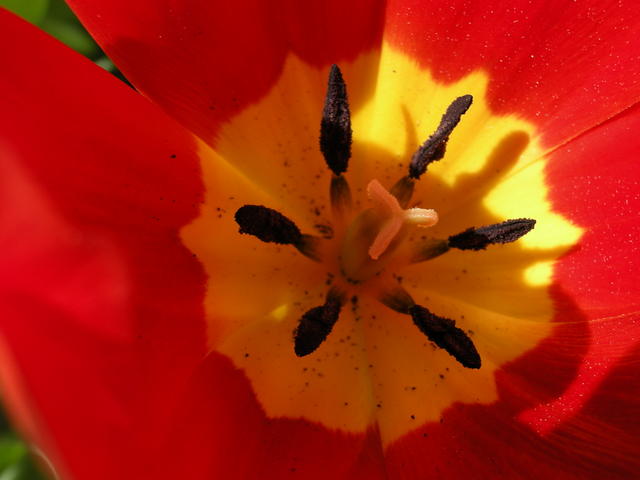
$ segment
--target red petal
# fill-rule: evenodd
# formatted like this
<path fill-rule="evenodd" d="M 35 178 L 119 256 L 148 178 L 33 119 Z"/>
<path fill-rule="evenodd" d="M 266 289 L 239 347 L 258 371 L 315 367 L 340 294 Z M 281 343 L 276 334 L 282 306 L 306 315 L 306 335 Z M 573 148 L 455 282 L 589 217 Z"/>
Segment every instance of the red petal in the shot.
<path fill-rule="evenodd" d="M 371 430 L 366 435 L 332 432 L 319 425 L 302 420 L 284 418 L 268 420 L 254 398 L 250 384 L 244 375 L 234 368 L 228 358 L 212 352 L 191 379 L 191 388 L 176 413 L 175 430 L 171 432 L 165 452 L 177 461 L 170 465 L 163 463 L 159 466 L 161 478 L 184 478 L 185 465 L 192 472 L 202 472 L 187 478 L 213 478 L 281 479 L 290 477 L 322 480 L 328 478 L 374 480 L 385 480 L 383 458 L 377 431 Z"/>
<path fill-rule="evenodd" d="M 490 76 L 489 97 L 491 107 L 498 113 L 518 113 L 540 126 L 545 143 L 550 147 L 562 142 L 593 126 L 601 123 L 636 102 L 640 95 L 640 70 L 636 67 L 640 51 L 640 3 L 602 0 L 572 1 L 538 1 L 518 0 L 507 5 L 499 0 L 477 2 L 466 0 L 441 1 L 433 0 L 388 0 L 385 36 L 395 46 L 415 57 L 442 81 L 452 82 L 477 69 L 488 71 Z"/>
<path fill-rule="evenodd" d="M 640 466 L 639 424 L 636 413 L 640 393 L 638 356 L 640 351 L 640 288 L 637 279 L 640 263 L 638 212 L 640 208 L 640 169 L 636 162 L 640 139 L 635 133 L 640 129 L 640 104 L 560 148 L 551 155 L 547 170 L 551 200 L 555 209 L 586 229 L 579 245 L 556 264 L 552 293 L 557 308 L 555 333 L 536 349 L 504 368 L 496 377 L 501 400 L 490 406 L 458 405 L 448 409 L 439 425 L 428 425 L 398 441 L 387 452 L 388 470 L 394 474 L 424 478 L 449 475 L 458 478 L 539 478 L 624 479 L 634 477 Z M 432 452 L 428 461 L 422 461 L 424 451 Z"/>
<path fill-rule="evenodd" d="M 251 478 L 279 478 L 298 471 L 308 478 L 384 478 L 378 433 L 339 434 L 300 419 L 267 420 L 244 375 L 222 356 L 207 353 L 203 307 L 205 277 L 200 265 L 179 240 L 181 228 L 196 216 L 204 193 L 194 138 L 145 100 L 106 73 L 4 11 L 0 13 L 0 38 L 24 46 L 20 51 L 3 49 L 0 58 L 5 74 L 0 81 L 0 100 L 10 114 L 0 118 L 1 200 L 0 218 L 5 226 L 0 237 L 3 254 L 0 265 L 0 327 L 4 340 L 0 345 L 0 374 L 19 422 L 64 478 L 100 480 L 119 478 L 231 478 L 243 471 Z"/>
<path fill-rule="evenodd" d="M 241 0 L 232 2 L 204 0 L 181 2 L 170 0 L 139 0 L 133 3 L 126 0 L 70 0 L 69 3 L 91 33 L 131 81 L 143 92 L 206 141 L 213 141 L 219 123 L 265 95 L 280 74 L 286 56 L 291 53 L 314 65 L 324 65 L 353 58 L 379 44 L 384 8 L 383 2 L 364 0 L 345 2 L 334 0 L 319 2 Z"/>
<path fill-rule="evenodd" d="M 604 390 L 601 385 L 627 356 L 640 346 L 640 287 L 636 277 L 640 269 L 640 225 L 638 221 L 640 208 L 640 168 L 637 163 L 640 141 L 636 133 L 640 127 L 640 103 L 600 127 L 588 132 L 555 152 L 547 169 L 552 201 L 557 210 L 587 230 L 575 251 L 560 262 L 555 271 L 556 281 L 576 301 L 589 325 L 590 341 L 574 380 L 557 400 L 525 413 L 523 417 L 545 431 L 555 426 L 541 425 L 541 417 L 554 417 L 557 423 L 576 412 L 588 402 L 602 405 L 602 401 L 594 398 L 613 395 L 614 400 L 609 401 L 608 409 L 616 405 L 605 417 L 618 416 L 629 402 L 637 403 L 637 396 L 631 397 L 623 389 L 631 388 L 621 383 L 617 391 Z M 624 431 L 634 427 L 640 434 L 640 426 L 625 422 L 618 426 Z"/>
<path fill-rule="evenodd" d="M 563 286 L 570 285 L 582 308 L 597 314 L 599 310 L 608 313 L 628 313 L 628 307 L 640 307 L 640 286 L 635 278 L 640 266 L 640 246 L 638 242 L 638 212 L 640 208 L 640 167 L 637 160 L 640 149 L 640 139 L 637 133 L 640 128 L 640 103 L 603 125 L 589 132 L 553 153 L 547 169 L 548 180 L 551 187 L 551 199 L 557 210 L 579 225 L 588 229 L 578 250 L 566 259 L 556 276 Z"/>
<path fill-rule="evenodd" d="M 21 384 L 11 387 L 32 408 L 30 433 L 63 475 L 70 471 L 76 479 L 124 478 L 123 471 L 130 472 L 132 478 L 141 478 L 144 464 L 153 460 L 142 447 L 148 443 L 153 423 L 173 404 L 188 373 L 206 352 L 202 302 L 205 278 L 200 266 L 178 239 L 178 229 L 196 216 L 203 193 L 193 136 L 113 77 L 10 14 L 0 10 L 1 42 L 22 47 L 1 49 L 0 97 L 4 114 L 0 118 L 0 158 L 2 162 L 0 215 L 2 219 L 1 313 L 4 342 L 2 356 L 13 361 L 1 367 L 6 378 L 6 369 L 18 370 Z"/>

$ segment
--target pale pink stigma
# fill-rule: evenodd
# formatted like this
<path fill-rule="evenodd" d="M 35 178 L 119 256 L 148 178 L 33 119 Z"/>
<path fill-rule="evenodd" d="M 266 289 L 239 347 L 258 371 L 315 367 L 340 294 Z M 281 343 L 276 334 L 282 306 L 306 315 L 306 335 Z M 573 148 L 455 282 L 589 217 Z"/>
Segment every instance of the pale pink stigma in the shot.
<path fill-rule="evenodd" d="M 369 255 L 373 260 L 377 260 L 387 249 L 393 240 L 401 229 L 405 222 L 424 227 L 434 226 L 438 220 L 438 216 L 434 209 L 411 208 L 406 210 L 401 207 L 397 200 L 377 179 L 370 181 L 367 187 L 367 194 L 374 204 L 374 209 L 385 219 L 382 224 L 378 233 L 368 251 Z"/>

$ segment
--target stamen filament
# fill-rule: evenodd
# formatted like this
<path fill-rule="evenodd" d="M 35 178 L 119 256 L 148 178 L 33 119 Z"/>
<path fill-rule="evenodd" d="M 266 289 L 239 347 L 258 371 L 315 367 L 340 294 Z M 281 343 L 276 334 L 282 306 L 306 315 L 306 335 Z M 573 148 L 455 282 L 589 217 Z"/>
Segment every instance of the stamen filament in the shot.
<path fill-rule="evenodd" d="M 415 185 L 415 181 L 408 176 L 404 176 L 394 184 L 390 191 L 391 194 L 397 198 L 399 204 L 402 208 L 406 208 L 410 201 L 414 191 Z"/>
<path fill-rule="evenodd" d="M 331 180 L 330 189 L 330 200 L 333 212 L 337 216 L 342 216 L 345 212 L 351 208 L 352 200 L 350 188 L 348 183 L 343 175 L 333 175 Z"/>

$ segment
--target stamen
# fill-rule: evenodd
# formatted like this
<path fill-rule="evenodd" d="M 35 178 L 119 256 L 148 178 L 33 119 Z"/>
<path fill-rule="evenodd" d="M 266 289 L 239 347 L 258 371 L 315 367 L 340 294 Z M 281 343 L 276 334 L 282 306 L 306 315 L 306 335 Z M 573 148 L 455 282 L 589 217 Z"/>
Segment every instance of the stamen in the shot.
<path fill-rule="evenodd" d="M 264 206 L 252 205 L 244 205 L 236 211 L 234 218 L 240 227 L 240 234 L 248 234 L 256 237 L 264 242 L 282 244 L 289 244 L 294 245 L 300 241 L 302 235 L 295 223 L 277 211 Z"/>
<path fill-rule="evenodd" d="M 475 228 L 470 228 L 458 234 L 449 237 L 448 241 L 448 245 L 453 248 L 464 250 L 483 250 L 490 244 L 504 244 L 514 242 L 526 234 L 534 228 L 536 220 L 523 218 L 508 220 L 501 223 Z"/>
<path fill-rule="evenodd" d="M 426 170 L 428 165 L 433 162 L 443 158 L 446 150 L 446 145 L 450 135 L 459 122 L 463 114 L 468 110 L 472 103 L 473 99 L 472 95 L 464 95 L 454 100 L 447 109 L 441 120 L 439 125 L 436 130 L 414 154 L 409 165 L 409 176 L 417 180 Z"/>
<path fill-rule="evenodd" d="M 328 85 L 321 122 L 320 147 L 329 168 L 338 176 L 348 169 L 348 161 L 351 155 L 352 131 L 346 86 L 339 68 L 335 63 L 330 70 L 328 81 Z"/>
<path fill-rule="evenodd" d="M 391 289 L 380 294 L 378 298 L 383 304 L 397 312 L 410 315 L 418 329 L 439 347 L 444 349 L 465 367 L 477 369 L 481 367 L 481 359 L 471 339 L 463 330 L 455 326 L 455 321 L 435 315 L 423 306 L 416 304 L 410 294 L 398 284 Z"/>
<path fill-rule="evenodd" d="M 326 301 L 324 305 L 312 308 L 305 313 L 300 320 L 298 327 L 294 331 L 294 348 L 295 354 L 299 357 L 308 355 L 315 351 L 327 338 L 338 319 L 341 308 L 344 301 L 343 295 L 332 288 L 327 295 Z"/>
<path fill-rule="evenodd" d="M 433 210 L 427 209 L 415 208 L 404 210 L 400 205 L 397 198 L 390 193 L 382 186 L 378 180 L 374 179 L 368 184 L 367 189 L 368 196 L 375 204 L 375 208 L 382 217 L 386 218 L 368 251 L 369 255 L 372 259 L 377 260 L 387 249 L 402 227 L 406 223 L 412 223 L 424 227 L 434 226 L 438 220 L 437 213 Z"/>
<path fill-rule="evenodd" d="M 310 235 L 302 234 L 294 222 L 275 210 L 264 206 L 252 205 L 245 205 L 236 211 L 235 216 L 235 221 L 240 227 L 240 233 L 254 236 L 266 243 L 274 243 L 294 246 L 304 255 L 316 261 L 320 261 L 319 246 L 320 239 Z"/>
<path fill-rule="evenodd" d="M 449 319 L 435 315 L 423 306 L 415 305 L 410 308 L 410 314 L 417 327 L 433 342 L 439 347 L 445 350 L 466 368 L 479 369 L 481 366 L 481 359 L 473 342 L 469 336 L 461 329 L 457 327 L 454 320 Z"/>
<path fill-rule="evenodd" d="M 514 219 L 500 223 L 477 228 L 470 228 L 458 234 L 451 236 L 446 240 L 431 238 L 427 238 L 415 246 L 408 259 L 412 263 L 417 263 L 429 260 L 437 257 L 447 252 L 452 248 L 463 250 L 484 250 L 488 245 L 500 243 L 503 244 L 516 241 L 534 228 L 536 221 L 532 219 Z"/>
<path fill-rule="evenodd" d="M 337 215 L 341 215 L 351 207 L 352 200 L 350 188 L 344 176 L 340 175 L 339 176 L 333 175 L 331 180 L 330 189 L 330 200 L 333 212 Z"/>
<path fill-rule="evenodd" d="M 413 194 L 415 185 L 415 181 L 408 176 L 405 176 L 398 180 L 391 189 L 390 193 L 397 198 L 399 204 L 402 208 L 406 208 L 410 201 Z"/>
<path fill-rule="evenodd" d="M 299 241 L 293 245 L 298 249 L 298 251 L 310 259 L 319 262 L 323 260 L 320 254 L 320 245 L 322 240 L 318 237 L 306 234 L 302 234 Z"/>
<path fill-rule="evenodd" d="M 428 238 L 416 245 L 415 249 L 409 259 L 410 263 L 417 263 L 433 259 L 447 252 L 450 248 L 446 240 L 432 238 Z"/>
<path fill-rule="evenodd" d="M 405 289 L 398 285 L 387 291 L 381 293 L 378 298 L 379 301 L 389 308 L 403 314 L 410 314 L 410 309 L 416 304 L 411 296 Z"/>

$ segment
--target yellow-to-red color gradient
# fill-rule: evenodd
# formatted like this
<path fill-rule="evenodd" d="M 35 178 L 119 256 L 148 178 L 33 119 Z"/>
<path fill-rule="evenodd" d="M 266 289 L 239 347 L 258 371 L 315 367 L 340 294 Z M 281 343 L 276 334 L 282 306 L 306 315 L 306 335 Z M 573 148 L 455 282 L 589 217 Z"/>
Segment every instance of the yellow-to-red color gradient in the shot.
<path fill-rule="evenodd" d="M 64 479 L 327 479 L 632 478 L 638 471 L 639 284 L 640 124 L 640 5 L 627 1 L 529 2 L 336 1 L 72 0 L 69 5 L 141 93 L 132 90 L 8 13 L 0 12 L 0 40 L 26 49 L 0 48 L 0 222 L 0 371 L 3 393 L 22 428 Z M 258 202 L 280 210 L 308 233 L 329 220 L 328 173 L 316 145 L 327 71 L 332 62 L 343 67 L 352 105 L 354 142 L 348 177 L 357 205 L 368 206 L 364 188 L 373 177 L 389 188 L 404 173 L 413 150 L 432 132 L 448 103 L 460 94 L 473 94 L 475 102 L 451 137 L 447 155 L 421 178 L 413 200 L 438 211 L 441 220 L 429 233 L 442 238 L 468 228 L 525 216 L 538 220 L 535 230 L 518 242 L 480 252 L 454 252 L 402 271 L 403 285 L 421 303 L 470 330 L 484 363 L 480 371 L 463 370 L 446 352 L 432 349 L 408 318 L 392 312 L 361 293 L 357 305 L 347 305 L 331 336 L 315 354 L 301 360 L 293 354 L 291 332 L 298 318 L 326 293 L 326 269 L 288 248 L 268 245 L 238 234 L 232 215 L 241 205 Z"/>
<path fill-rule="evenodd" d="M 450 85 L 437 84 L 426 71 L 388 45 L 375 58 L 380 64 L 374 92 L 364 97 L 351 89 L 354 137 L 353 154 L 346 176 L 353 190 L 355 210 L 369 208 L 365 187 L 370 179 L 378 178 L 389 187 L 406 173 L 408 160 L 424 138 L 434 131 L 450 100 L 465 93 L 474 94 L 474 105 L 450 139 L 445 160 L 434 165 L 419 183 L 413 200 L 439 211 L 440 222 L 425 233 L 443 239 L 472 225 L 483 225 L 520 217 L 536 218 L 539 226 L 520 243 L 483 252 L 451 252 L 431 262 L 388 272 L 403 279 L 403 284 L 419 302 L 457 322 L 464 329 L 471 330 L 484 362 L 480 372 L 465 369 L 442 350 L 434 350 L 408 318 L 381 305 L 367 284 L 358 289 L 358 304 L 345 308 L 333 333 L 316 354 L 297 359 L 292 348 L 292 332 L 305 311 L 324 300 L 328 278 L 341 275 L 330 260 L 316 264 L 293 249 L 266 245 L 254 238 L 240 236 L 232 214 L 245 203 L 277 206 L 307 231 L 317 233 L 315 225 L 334 225 L 328 193 L 331 175 L 317 146 L 318 114 L 322 108 L 327 71 L 306 65 L 296 57 L 290 58 L 269 95 L 223 125 L 215 146 L 219 156 L 202 154 L 202 166 L 207 196 L 199 218 L 181 231 L 185 244 L 199 257 L 208 274 L 206 311 L 210 348 L 226 355 L 247 375 L 258 400 L 268 417 L 300 417 L 340 431 L 361 433 L 370 428 L 378 429 L 384 446 L 426 423 L 439 421 L 444 411 L 456 402 L 490 404 L 497 400 L 495 371 L 535 347 L 553 331 L 554 306 L 549 291 L 552 262 L 576 243 L 581 231 L 550 209 L 543 172 L 545 159 L 534 125 L 513 116 L 492 116 L 485 100 L 487 76 L 478 72 Z M 342 66 L 345 78 L 356 85 L 367 83 L 358 76 L 373 61 L 370 54 Z M 306 85 L 300 97 L 290 94 L 302 84 Z M 227 168 L 225 160 L 238 167 L 245 175 Z"/>

